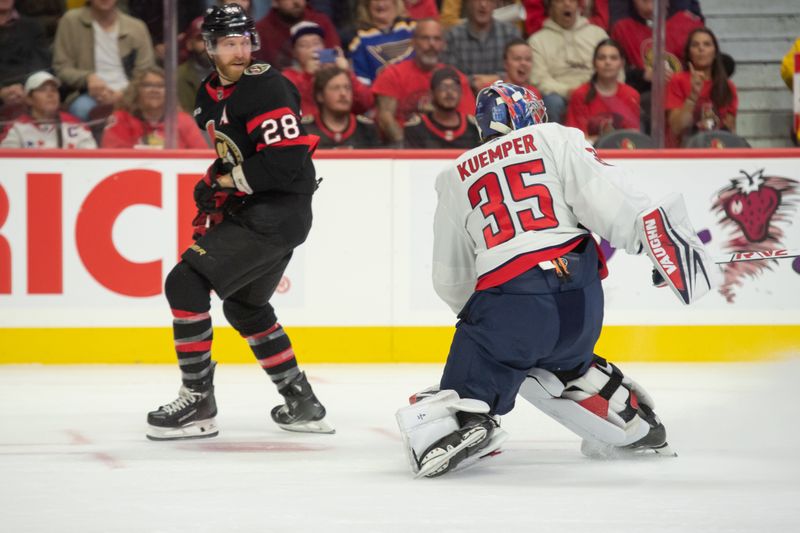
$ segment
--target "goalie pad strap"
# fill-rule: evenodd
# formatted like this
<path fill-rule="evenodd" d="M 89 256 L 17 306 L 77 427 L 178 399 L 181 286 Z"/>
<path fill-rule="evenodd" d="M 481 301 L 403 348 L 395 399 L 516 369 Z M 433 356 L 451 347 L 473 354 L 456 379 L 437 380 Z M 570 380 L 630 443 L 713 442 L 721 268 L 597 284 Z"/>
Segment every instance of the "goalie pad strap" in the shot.
<path fill-rule="evenodd" d="M 649 431 L 649 425 L 634 413 L 627 421 L 624 428 L 609 421 L 601 412 L 605 411 L 607 417 L 609 401 L 602 399 L 605 408 L 593 408 L 600 398 L 599 394 L 592 394 L 580 402 L 551 395 L 548 389 L 554 390 L 548 383 L 558 379 L 553 373 L 540 369 L 534 369 L 525 380 L 519 390 L 521 396 L 546 414 L 584 439 L 600 442 L 616 446 L 624 446 L 642 439 Z M 621 417 L 630 407 L 629 402 L 625 409 L 617 415 Z M 622 376 L 621 372 L 617 369 L 620 379 L 620 385 Z M 574 387 L 568 387 L 565 391 Z"/>

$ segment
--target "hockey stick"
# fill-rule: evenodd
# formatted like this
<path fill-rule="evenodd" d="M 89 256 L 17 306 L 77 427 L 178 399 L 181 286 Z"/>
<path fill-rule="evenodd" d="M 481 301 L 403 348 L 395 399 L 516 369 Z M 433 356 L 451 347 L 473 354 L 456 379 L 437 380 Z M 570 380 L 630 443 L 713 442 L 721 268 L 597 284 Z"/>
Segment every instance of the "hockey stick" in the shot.
<path fill-rule="evenodd" d="M 714 263 L 721 264 L 762 260 L 780 259 L 791 258 L 800 256 L 800 250 L 775 249 L 777 250 L 749 251 L 736 252 L 720 256 L 714 257 Z"/>

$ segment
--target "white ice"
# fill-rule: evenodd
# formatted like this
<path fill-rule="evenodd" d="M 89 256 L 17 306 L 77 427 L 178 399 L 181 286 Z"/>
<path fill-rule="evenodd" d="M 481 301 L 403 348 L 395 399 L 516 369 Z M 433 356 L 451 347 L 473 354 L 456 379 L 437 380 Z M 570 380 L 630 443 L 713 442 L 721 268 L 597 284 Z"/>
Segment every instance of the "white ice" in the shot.
<path fill-rule="evenodd" d="M 178 369 L 167 366 L 0 366 L 0 532 L 135 532 L 139 533 L 206 532 L 516 532 L 800 532 L 800 438 L 797 383 L 800 359 L 758 364 L 626 364 L 621 367 L 652 393 L 678 459 L 656 458 L 621 461 L 594 461 L 579 455 L 579 439 L 522 401 L 502 421 L 511 436 L 502 454 L 444 478 L 414 480 L 402 451 L 393 414 L 411 393 L 437 381 L 441 365 L 308 365 L 306 369 L 337 430 L 336 436 L 296 434 L 279 430 L 268 418 L 268 411 L 280 398 L 257 365 L 219 365 L 216 382 L 220 432 L 218 438 L 179 442 L 152 442 L 144 439 L 145 412 L 176 397 Z"/>

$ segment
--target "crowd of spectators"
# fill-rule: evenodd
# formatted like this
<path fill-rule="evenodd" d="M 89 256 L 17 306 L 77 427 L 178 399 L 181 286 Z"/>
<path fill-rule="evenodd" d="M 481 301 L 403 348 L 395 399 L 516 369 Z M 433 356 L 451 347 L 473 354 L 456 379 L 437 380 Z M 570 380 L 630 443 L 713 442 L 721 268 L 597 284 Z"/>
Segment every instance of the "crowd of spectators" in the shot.
<path fill-rule="evenodd" d="M 550 120 L 581 129 L 590 142 L 618 129 L 648 131 L 653 58 L 652 45 L 653 0 L 272 0 L 265 3 L 242 0 L 237 2 L 256 17 L 261 46 L 255 57 L 278 69 L 298 88 L 305 127 L 321 138 L 320 148 L 470 148 L 479 142 L 473 117 L 477 91 L 501 79 L 529 88 L 544 100 Z M 148 148 L 164 146 L 165 98 L 163 0 L 0 0 L 0 139 L 3 147 Z M 694 132 L 719 129 L 735 131 L 738 98 L 716 38 L 704 25 L 698 0 L 670 0 L 666 30 L 666 97 L 664 102 L 668 146 L 680 146 Z M 201 33 L 203 11 L 216 0 L 186 0 L 178 3 L 178 145 L 182 148 L 207 148 L 208 140 L 191 119 L 196 92 L 212 68 Z"/>

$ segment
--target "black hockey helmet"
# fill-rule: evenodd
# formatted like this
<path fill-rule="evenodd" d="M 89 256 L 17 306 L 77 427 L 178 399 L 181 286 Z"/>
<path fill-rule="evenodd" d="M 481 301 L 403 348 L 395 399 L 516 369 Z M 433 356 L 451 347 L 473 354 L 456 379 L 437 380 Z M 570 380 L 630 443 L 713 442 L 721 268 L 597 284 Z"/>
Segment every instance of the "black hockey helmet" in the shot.
<path fill-rule="evenodd" d="M 206 11 L 201 28 L 201 33 L 209 51 L 213 52 L 216 46 L 217 39 L 225 37 L 238 36 L 245 36 L 250 38 L 253 52 L 260 49 L 260 40 L 258 34 L 255 30 L 255 24 L 253 18 L 237 3 L 228 3 L 222 6 L 212 6 Z"/>

